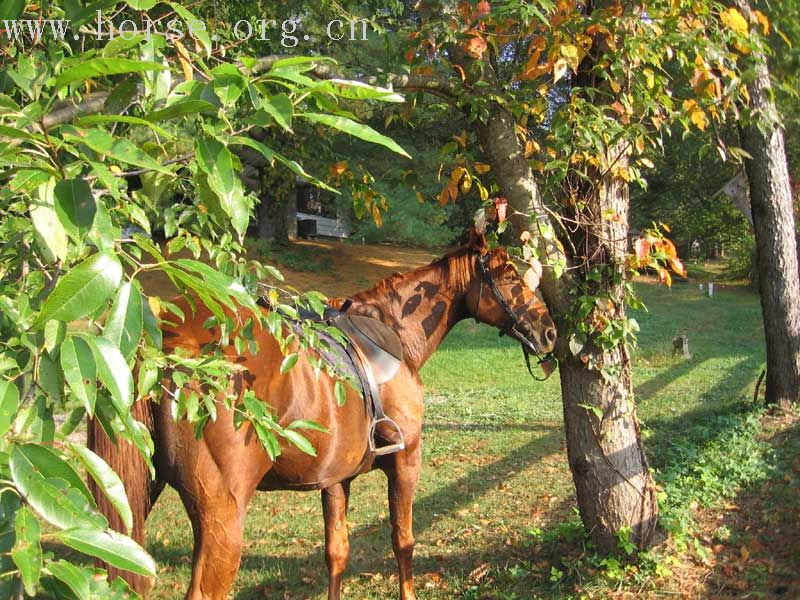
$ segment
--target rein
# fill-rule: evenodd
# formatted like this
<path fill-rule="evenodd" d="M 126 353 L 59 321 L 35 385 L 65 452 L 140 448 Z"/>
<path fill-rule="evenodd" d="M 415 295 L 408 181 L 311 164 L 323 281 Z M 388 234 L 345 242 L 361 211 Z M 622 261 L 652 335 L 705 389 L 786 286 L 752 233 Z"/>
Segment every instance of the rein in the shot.
<path fill-rule="evenodd" d="M 487 263 L 489 255 L 479 253 L 476 261 L 480 278 L 480 285 L 478 299 L 474 316 L 476 322 L 481 323 L 477 316 L 481 301 L 484 283 L 488 286 L 498 303 L 506 314 L 507 318 L 506 324 L 500 331 L 500 335 L 509 335 L 513 333 L 523 338 L 530 345 L 537 360 L 537 366 L 547 363 L 551 363 L 554 359 L 553 355 L 542 353 L 538 343 L 534 338 L 526 333 L 519 315 L 512 308 L 505 297 L 501 294 L 492 276 Z M 537 377 L 533 372 L 530 361 L 530 353 L 525 343 L 521 343 L 526 366 L 531 376 L 538 381 L 543 381 L 547 379 L 550 373 L 543 367 L 544 377 Z M 523 308 L 522 314 L 527 311 L 534 300 L 528 302 Z"/>

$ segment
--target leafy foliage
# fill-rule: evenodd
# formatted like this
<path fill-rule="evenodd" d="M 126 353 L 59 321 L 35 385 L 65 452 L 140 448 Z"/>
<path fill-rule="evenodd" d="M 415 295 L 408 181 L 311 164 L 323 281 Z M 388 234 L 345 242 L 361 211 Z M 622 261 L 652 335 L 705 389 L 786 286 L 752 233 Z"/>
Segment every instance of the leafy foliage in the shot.
<path fill-rule="evenodd" d="M 303 321 L 296 332 L 284 325 L 302 306 L 321 313 L 324 297 L 314 293 L 298 295 L 262 282 L 280 283 L 281 274 L 245 257 L 242 245 L 255 200 L 239 179 L 239 147 L 254 148 L 272 167 L 323 185 L 292 158 L 256 139 L 272 129 L 291 137 L 293 124 L 304 119 L 320 130 L 332 128 L 405 155 L 403 148 L 339 106 L 339 101 L 398 101 L 398 96 L 372 86 L 344 80 L 320 86 L 304 74 L 330 59 L 273 59 L 263 64 L 243 54 L 225 56 L 226 46 L 212 47 L 208 33 L 200 32 L 190 42 L 160 35 L 78 41 L 45 36 L 20 37 L 0 55 L 2 74 L 0 101 L 0 428 L 0 475 L 5 481 L 0 499 L 4 554 L 0 560 L 3 595 L 20 581 L 28 594 L 35 595 L 46 572 L 80 597 L 109 592 L 108 584 L 91 569 L 56 560 L 40 551 L 41 520 L 57 528 L 51 537 L 76 550 L 124 570 L 152 576 L 156 566 L 145 551 L 124 535 L 110 530 L 76 468 L 84 468 L 130 528 L 131 512 L 121 481 L 97 455 L 66 440 L 83 416 L 97 417 L 110 436 L 131 441 L 150 465 L 154 445 L 145 426 L 130 417 L 134 398 L 161 394 L 162 375 L 169 366 L 173 414 L 190 422 L 199 436 L 205 423 L 216 418 L 218 402 L 233 407 L 239 400 L 228 393 L 228 380 L 236 368 L 224 359 L 221 348 L 232 343 L 238 352 L 257 351 L 251 332 L 256 323 L 269 329 L 287 354 L 284 371 L 294 366 L 300 350 L 323 345 L 310 321 Z M 201 358 L 163 352 L 159 322 L 183 320 L 182 311 L 166 299 L 145 296 L 139 276 L 157 271 L 164 273 L 180 291 L 205 303 L 222 332 L 221 345 Z M 251 423 L 271 456 L 281 453 L 277 435 L 309 454 L 315 451 L 300 431 L 314 425 L 301 421 L 284 428 L 276 423 L 263 399 L 248 396 L 236 407 L 238 424 Z M 75 3 L 21 4 L 13 16 L 70 20 L 75 28 L 95 13 Z M 131 18 L 148 9 L 154 19 L 174 10 L 184 21 L 197 20 L 182 3 L 98 3 Z M 266 315 L 255 304 L 260 294 L 266 294 L 273 310 Z M 163 230 L 167 252 L 148 235 Z M 197 393 L 189 383 L 202 379 L 205 392 Z M 54 417 L 71 411 L 58 429 Z M 133 378 L 133 362 L 139 362 L 138 381 Z M 172 257 L 184 248 L 192 258 Z"/>

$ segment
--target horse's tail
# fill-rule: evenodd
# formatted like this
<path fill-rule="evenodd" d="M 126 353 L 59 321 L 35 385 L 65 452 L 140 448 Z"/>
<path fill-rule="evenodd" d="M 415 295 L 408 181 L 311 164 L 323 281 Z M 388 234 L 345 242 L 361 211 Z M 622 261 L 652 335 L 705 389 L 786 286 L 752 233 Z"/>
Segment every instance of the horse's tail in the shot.
<path fill-rule="evenodd" d="M 91 419 L 88 427 L 87 446 L 105 460 L 114 471 L 120 476 L 126 491 L 133 517 L 133 526 L 130 536 L 141 546 L 145 546 L 145 521 L 152 505 L 151 493 L 152 485 L 147 465 L 134 445 L 118 438 L 115 444 L 107 435 L 97 419 Z M 91 479 L 90 487 L 100 511 L 105 515 L 111 528 L 122 533 L 127 533 L 121 518 L 116 510 Z M 140 595 L 145 596 L 154 582 L 150 578 L 114 568 L 108 565 L 102 565 L 108 570 L 109 578 L 122 577 Z M 131 411 L 133 418 L 145 424 L 152 434 L 153 430 L 153 416 L 150 398 L 146 397 L 135 402 Z"/>

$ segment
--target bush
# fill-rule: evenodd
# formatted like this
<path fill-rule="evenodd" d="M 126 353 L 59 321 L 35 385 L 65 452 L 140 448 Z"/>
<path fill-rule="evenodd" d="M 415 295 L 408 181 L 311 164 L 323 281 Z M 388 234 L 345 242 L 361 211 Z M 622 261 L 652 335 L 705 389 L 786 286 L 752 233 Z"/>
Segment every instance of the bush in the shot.
<path fill-rule="evenodd" d="M 453 243 L 461 232 L 449 225 L 454 212 L 458 210 L 458 206 L 451 204 L 443 208 L 431 201 L 419 202 L 413 190 L 397 187 L 390 190 L 379 190 L 386 196 L 389 207 L 382 215 L 383 219 L 382 227 L 378 227 L 370 217 L 353 221 L 352 239 L 359 241 L 363 240 L 368 243 L 391 242 L 423 247 L 440 247 Z"/>

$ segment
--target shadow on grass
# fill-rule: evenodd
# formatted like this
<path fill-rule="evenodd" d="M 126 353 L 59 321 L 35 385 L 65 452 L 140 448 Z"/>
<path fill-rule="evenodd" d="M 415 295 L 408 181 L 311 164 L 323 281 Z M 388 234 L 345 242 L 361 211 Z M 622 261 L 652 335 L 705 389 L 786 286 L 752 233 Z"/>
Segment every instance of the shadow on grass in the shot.
<path fill-rule="evenodd" d="M 722 521 L 715 521 L 710 528 L 712 539 L 715 566 L 706 583 L 707 597 L 720 598 L 762 597 L 783 598 L 800 598 L 800 492 L 800 423 L 795 415 L 793 425 L 776 434 L 770 441 L 774 470 L 769 478 L 754 483 L 743 489 L 730 503 L 735 509 L 727 511 Z"/>

